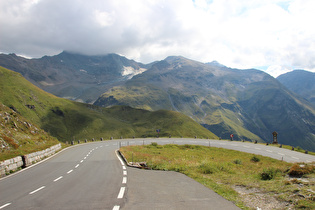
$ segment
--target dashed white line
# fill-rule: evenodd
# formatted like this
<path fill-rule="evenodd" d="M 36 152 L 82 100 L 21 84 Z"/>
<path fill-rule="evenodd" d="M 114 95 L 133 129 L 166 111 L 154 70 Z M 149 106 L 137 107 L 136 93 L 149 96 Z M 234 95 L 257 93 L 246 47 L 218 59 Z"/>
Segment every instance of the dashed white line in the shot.
<path fill-rule="evenodd" d="M 29 193 L 30 195 L 35 193 L 45 188 L 45 186 L 43 186 Z"/>
<path fill-rule="evenodd" d="M 123 198 L 125 190 L 125 187 L 121 187 L 120 191 L 117 198 L 119 199 Z"/>
<path fill-rule="evenodd" d="M 254 148 L 257 150 L 261 150 L 261 148 L 256 148 L 258 147 Z"/>
<path fill-rule="evenodd" d="M 292 156 L 292 158 L 299 160 L 299 158 L 295 157 Z"/>
<path fill-rule="evenodd" d="M 123 177 L 122 184 L 126 184 L 127 182 L 127 177 Z"/>
<path fill-rule="evenodd" d="M 2 209 L 10 205 L 11 205 L 11 203 L 7 203 L 5 204 L 1 206 L 0 205 L 0 209 Z"/>
<path fill-rule="evenodd" d="M 113 207 L 113 210 L 119 210 L 120 208 L 120 206 L 116 205 Z"/>
<path fill-rule="evenodd" d="M 79 164 L 78 164 L 74 167 L 77 168 L 79 167 Z"/>
<path fill-rule="evenodd" d="M 124 170 L 123 173 L 123 175 L 127 175 L 127 171 Z"/>
<path fill-rule="evenodd" d="M 63 178 L 63 176 L 61 176 L 57 178 L 53 181 L 55 182 Z"/>
<path fill-rule="evenodd" d="M 80 163 L 81 163 L 85 160 L 81 160 Z"/>
<path fill-rule="evenodd" d="M 270 150 L 265 150 L 268 152 L 272 153 L 272 151 Z"/>
<path fill-rule="evenodd" d="M 286 154 L 280 153 L 277 154 L 284 156 Z"/>
<path fill-rule="evenodd" d="M 243 146 L 243 147 L 247 148 L 251 148 L 248 146 Z"/>
<path fill-rule="evenodd" d="M 84 161 L 86 158 L 88 157 L 84 157 Z"/>
<path fill-rule="evenodd" d="M 126 166 L 122 166 L 123 170 L 126 170 Z"/>
<path fill-rule="evenodd" d="M 70 170 L 66 173 L 69 174 L 74 170 Z"/>

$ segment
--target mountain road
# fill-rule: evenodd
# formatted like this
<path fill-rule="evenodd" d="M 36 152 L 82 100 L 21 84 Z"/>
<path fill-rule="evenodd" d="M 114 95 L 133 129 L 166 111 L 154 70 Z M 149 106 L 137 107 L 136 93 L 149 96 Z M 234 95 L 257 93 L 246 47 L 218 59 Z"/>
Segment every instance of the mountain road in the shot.
<path fill-rule="evenodd" d="M 75 146 L 69 147 L 40 163 L 4 178 L 0 179 L 0 209 L 111 209 L 115 210 L 122 209 L 239 209 L 233 203 L 226 200 L 214 192 L 188 177 L 180 173 L 172 172 L 141 170 L 128 167 L 115 152 L 120 146 L 149 144 L 154 141 L 160 144 L 194 144 L 232 149 L 271 157 L 289 162 L 315 162 L 315 156 L 305 154 L 281 148 L 251 143 L 231 141 L 175 138 L 165 139 L 147 139 L 126 139 L 79 144 Z"/>

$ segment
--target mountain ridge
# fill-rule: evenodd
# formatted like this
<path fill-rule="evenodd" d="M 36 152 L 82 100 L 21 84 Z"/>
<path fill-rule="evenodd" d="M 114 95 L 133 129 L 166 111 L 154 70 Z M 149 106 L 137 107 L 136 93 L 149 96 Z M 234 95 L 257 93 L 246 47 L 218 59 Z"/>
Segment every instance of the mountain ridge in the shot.
<path fill-rule="evenodd" d="M 278 81 L 267 73 L 254 69 L 242 70 L 234 69 L 223 66 L 211 65 L 198 62 L 178 56 L 172 56 L 154 64 L 145 72 L 104 93 L 94 104 L 100 106 L 122 104 L 151 110 L 162 109 L 175 110 L 184 113 L 206 127 L 220 137 L 227 139 L 232 132 L 237 140 L 256 140 L 261 142 L 265 141 L 269 142 L 272 138 L 272 133 L 275 129 L 281 134 L 279 138 L 280 143 L 315 149 L 314 134 L 315 113 L 313 108 L 306 106 Z M 289 128 L 293 126 L 297 127 L 295 131 Z M 111 98 L 111 104 L 106 103 Z M 292 118 L 292 113 L 296 118 Z"/>
<path fill-rule="evenodd" d="M 200 124 L 212 131 L 221 138 L 228 138 L 232 132 L 237 140 L 246 140 L 268 142 L 272 139 L 271 133 L 276 130 L 279 134 L 279 142 L 314 150 L 315 132 L 314 107 L 282 85 L 279 81 L 262 71 L 255 69 L 241 70 L 227 67 L 216 62 L 204 63 L 185 58 L 181 56 L 170 56 L 160 61 L 153 62 L 144 66 L 138 63 L 134 63 L 134 69 L 145 67 L 145 71 L 129 78 L 122 75 L 124 60 L 127 64 L 130 60 L 122 58 L 118 55 L 111 55 L 102 65 L 102 69 L 109 68 L 109 74 L 103 75 L 107 83 L 97 82 L 98 77 L 96 73 L 105 72 L 98 69 L 90 69 L 91 74 L 86 74 L 84 66 L 90 66 L 103 56 L 94 56 L 73 55 L 70 53 L 64 52 L 59 55 L 44 58 L 48 60 L 55 59 L 50 62 L 46 61 L 46 70 L 50 73 L 54 71 L 55 75 L 34 74 L 37 76 L 51 79 L 55 76 L 57 78 L 66 79 L 57 74 L 61 68 L 57 65 L 66 66 L 61 60 L 66 60 L 69 65 L 73 62 L 78 62 L 75 67 L 67 68 L 72 80 L 88 75 L 88 79 L 75 84 L 81 87 L 81 95 L 89 96 L 87 102 L 100 106 L 109 107 L 117 105 L 124 105 L 153 111 L 162 109 L 181 112 L 193 119 Z M 58 88 L 62 93 L 76 93 L 77 87 L 70 82 L 66 88 Z M 35 60 L 25 60 L 21 59 L 29 72 L 38 73 L 38 69 L 31 68 Z M 71 58 L 79 57 L 81 61 Z M 72 100 L 77 100 L 72 94 Z M 51 88 L 47 84 L 46 89 Z M 97 98 L 92 100 L 92 96 Z M 100 94 L 103 95 L 97 99 Z"/>

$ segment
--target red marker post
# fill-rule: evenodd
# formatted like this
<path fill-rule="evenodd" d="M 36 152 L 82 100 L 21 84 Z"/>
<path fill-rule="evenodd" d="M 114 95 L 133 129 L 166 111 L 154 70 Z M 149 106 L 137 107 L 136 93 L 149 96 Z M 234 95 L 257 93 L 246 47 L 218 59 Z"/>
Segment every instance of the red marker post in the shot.
<path fill-rule="evenodd" d="M 234 135 L 232 134 L 230 134 L 230 138 L 232 142 L 233 140 Z"/>

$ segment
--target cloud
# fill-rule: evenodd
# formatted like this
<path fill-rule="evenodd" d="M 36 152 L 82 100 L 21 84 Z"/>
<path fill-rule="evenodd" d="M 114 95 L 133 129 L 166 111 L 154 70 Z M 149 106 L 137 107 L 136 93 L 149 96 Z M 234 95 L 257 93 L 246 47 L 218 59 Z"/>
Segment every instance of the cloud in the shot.
<path fill-rule="evenodd" d="M 315 2 L 311 0 L 212 0 L 174 0 L 170 1 L 162 0 L 117 0 L 113 1 L 95 0 L 90 1 L 80 0 L 11 0 L 0 2 L 0 26 L 1 30 L 0 51 L 8 53 L 12 52 L 32 57 L 40 57 L 44 55 L 53 55 L 65 50 L 92 55 L 111 53 L 123 54 L 129 58 L 146 63 L 162 59 L 170 55 L 180 55 L 203 62 L 216 60 L 225 65 L 237 68 L 250 68 L 258 66 L 286 66 L 290 68 L 300 68 L 315 71 L 315 29 L 312 22 L 315 18 Z"/>

